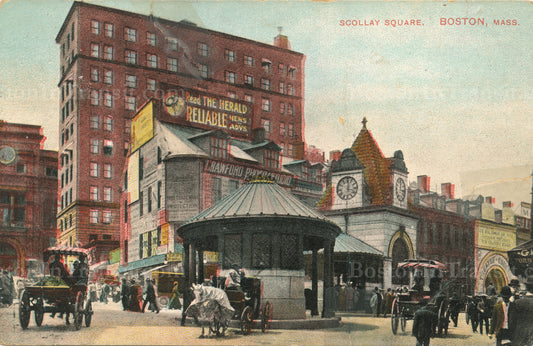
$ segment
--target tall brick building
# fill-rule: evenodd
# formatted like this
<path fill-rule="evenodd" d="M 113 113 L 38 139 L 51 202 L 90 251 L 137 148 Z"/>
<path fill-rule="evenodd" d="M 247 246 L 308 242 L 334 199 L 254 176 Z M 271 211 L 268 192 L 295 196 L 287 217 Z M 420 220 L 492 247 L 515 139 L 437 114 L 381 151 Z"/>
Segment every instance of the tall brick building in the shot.
<path fill-rule="evenodd" d="M 58 222 L 61 231 L 59 242 L 66 245 L 95 243 L 107 248 L 118 247 L 120 191 L 126 154 L 129 146 L 131 120 L 139 106 L 152 97 L 161 98 L 161 86 L 165 84 L 248 102 L 253 109 L 250 128 L 265 127 L 267 138 L 280 146 L 285 157 L 300 159 L 304 156 L 304 55 L 290 50 L 288 38 L 279 34 L 270 45 L 202 28 L 188 21 L 173 21 L 75 1 L 55 39 L 60 47 L 60 144 L 59 201 Z M 251 130 L 241 134 L 244 139 L 251 135 Z"/>
<path fill-rule="evenodd" d="M 0 182 L 0 268 L 9 270 L 17 275 L 26 275 L 26 261 L 31 258 L 40 259 L 44 249 L 55 244 L 56 230 L 57 164 L 57 151 L 43 150 L 45 138 L 41 126 L 10 123 L 0 121 L 0 174 L 2 178 Z"/>

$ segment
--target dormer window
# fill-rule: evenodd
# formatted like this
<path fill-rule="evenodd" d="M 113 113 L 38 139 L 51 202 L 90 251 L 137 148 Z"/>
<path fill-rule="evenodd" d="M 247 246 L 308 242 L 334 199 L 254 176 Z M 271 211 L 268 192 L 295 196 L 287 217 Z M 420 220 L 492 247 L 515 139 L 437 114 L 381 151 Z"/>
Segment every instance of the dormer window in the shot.
<path fill-rule="evenodd" d="M 214 158 L 227 159 L 228 157 L 228 152 L 229 142 L 227 139 L 223 138 L 212 137 L 211 140 L 211 154 Z"/>
<path fill-rule="evenodd" d="M 264 161 L 264 166 L 267 168 L 279 169 L 280 167 L 280 156 L 279 152 L 273 150 L 267 149 L 265 151 Z"/>

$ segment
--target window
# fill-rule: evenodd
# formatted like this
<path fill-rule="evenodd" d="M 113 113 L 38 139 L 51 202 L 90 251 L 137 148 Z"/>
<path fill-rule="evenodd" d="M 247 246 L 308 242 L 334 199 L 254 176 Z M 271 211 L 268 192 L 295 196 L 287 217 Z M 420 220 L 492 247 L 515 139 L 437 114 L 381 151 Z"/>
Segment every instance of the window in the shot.
<path fill-rule="evenodd" d="M 98 129 L 99 127 L 99 116 L 97 114 L 93 114 L 91 117 L 90 124 L 90 128 L 94 129 Z"/>
<path fill-rule="evenodd" d="M 253 57 L 246 55 L 244 57 L 244 61 L 245 65 L 250 66 L 248 67 L 253 67 L 255 65 L 255 61 Z"/>
<path fill-rule="evenodd" d="M 147 90 L 151 91 L 155 91 L 156 89 L 156 81 L 155 79 L 147 78 L 147 83 L 146 81 L 147 87 L 146 85 Z"/>
<path fill-rule="evenodd" d="M 228 193 L 232 193 L 234 191 L 238 189 L 239 185 L 239 181 L 237 180 L 232 180 L 232 179 L 228 181 Z"/>
<path fill-rule="evenodd" d="M 137 63 L 137 54 L 135 51 L 129 50 L 125 50 L 125 61 L 126 63 L 135 64 Z"/>
<path fill-rule="evenodd" d="M 125 77 L 125 83 L 126 87 L 131 88 L 136 88 L 137 86 L 137 79 L 135 75 L 126 74 Z"/>
<path fill-rule="evenodd" d="M 98 201 L 99 195 L 99 191 L 97 186 L 90 186 L 90 199 L 93 201 Z"/>
<path fill-rule="evenodd" d="M 198 70 L 201 77 L 203 78 L 207 78 L 209 77 L 209 73 L 208 66 L 203 64 L 199 64 L 198 66 Z"/>
<path fill-rule="evenodd" d="M 124 157 L 127 157 L 128 156 L 129 148 L 129 142 L 124 142 Z"/>
<path fill-rule="evenodd" d="M 94 162 L 91 162 L 90 165 L 90 176 L 93 177 L 98 177 L 99 173 L 99 170 L 98 163 Z"/>
<path fill-rule="evenodd" d="M 279 142 L 279 145 L 281 149 L 281 153 L 285 155 L 286 154 L 286 150 L 285 143 L 281 142 L 280 144 Z"/>
<path fill-rule="evenodd" d="M 91 20 L 91 32 L 96 35 L 99 35 L 100 33 L 100 22 L 95 20 Z"/>
<path fill-rule="evenodd" d="M 131 120 L 129 119 L 124 119 L 124 132 L 125 134 L 129 134 L 131 131 Z"/>
<path fill-rule="evenodd" d="M 211 142 L 211 153 L 213 157 L 218 158 L 227 159 L 228 155 L 228 144 L 229 144 L 227 139 L 221 138 L 212 137 Z"/>
<path fill-rule="evenodd" d="M 287 147 L 287 156 L 291 156 L 292 158 L 293 154 L 293 144 L 291 144 L 289 143 Z"/>
<path fill-rule="evenodd" d="M 266 112 L 270 112 L 271 110 L 271 103 L 270 99 L 266 98 L 262 98 L 262 110 Z"/>
<path fill-rule="evenodd" d="M 162 203 L 162 196 L 161 192 L 162 188 L 162 182 L 160 181 L 158 181 L 157 186 L 157 208 L 160 209 L 161 209 Z"/>
<path fill-rule="evenodd" d="M 126 41 L 135 42 L 136 42 L 137 38 L 137 33 L 135 29 L 130 28 L 126 27 L 125 30 L 124 34 L 124 38 Z"/>
<path fill-rule="evenodd" d="M 100 105 L 99 104 L 99 92 L 96 90 L 91 90 L 90 94 L 91 104 L 91 105 L 96 106 Z"/>
<path fill-rule="evenodd" d="M 113 101 L 112 94 L 109 92 L 104 92 L 104 105 L 109 108 L 112 108 L 113 106 Z M 105 126 L 105 123 L 104 124 Z"/>
<path fill-rule="evenodd" d="M 297 236 L 293 235 L 281 235 L 281 239 L 280 242 L 281 246 L 280 257 L 280 269 L 298 269 L 300 266 L 299 260 L 299 256 L 294 255 L 295 251 L 297 251 L 298 247 L 298 240 Z"/>
<path fill-rule="evenodd" d="M 152 186 L 148 187 L 147 196 L 147 211 L 148 213 L 152 211 Z"/>
<path fill-rule="evenodd" d="M 105 23 L 104 26 L 105 36 L 111 38 L 115 37 L 114 36 L 114 25 L 110 23 Z"/>
<path fill-rule="evenodd" d="M 92 224 L 96 224 L 98 223 L 99 215 L 99 211 L 97 210 L 90 210 L 90 223 Z"/>
<path fill-rule="evenodd" d="M 103 54 L 104 59 L 111 60 L 113 59 L 113 47 L 111 46 L 106 46 L 108 45 L 104 46 L 104 56 Z"/>
<path fill-rule="evenodd" d="M 289 103 L 288 106 L 288 115 L 291 116 L 295 115 L 295 109 L 293 104 Z"/>
<path fill-rule="evenodd" d="M 242 261 L 242 238 L 240 234 L 224 234 L 224 245 L 223 268 L 229 268 L 236 263 L 240 268 Z"/>
<path fill-rule="evenodd" d="M 178 51 L 178 40 L 175 38 L 167 38 L 167 49 L 171 51 Z"/>
<path fill-rule="evenodd" d="M 113 84 L 113 72 L 112 70 L 104 69 L 104 78 L 103 82 L 110 85 Z"/>
<path fill-rule="evenodd" d="M 110 116 L 105 116 L 104 121 L 104 130 L 107 131 L 113 131 L 113 118 Z"/>
<path fill-rule="evenodd" d="M 279 128 L 279 135 L 281 136 L 285 136 L 286 132 L 285 134 L 285 123 L 280 123 Z"/>
<path fill-rule="evenodd" d="M 157 55 L 149 53 L 147 53 L 147 62 L 146 60 L 147 67 L 156 68 L 158 67 L 157 59 Z"/>
<path fill-rule="evenodd" d="M 288 94 L 294 96 L 295 94 L 295 89 L 293 85 L 292 84 L 288 84 Z"/>
<path fill-rule="evenodd" d="M 225 71 L 225 80 L 226 82 L 231 84 L 235 84 L 236 80 L 235 77 L 235 73 L 230 71 Z"/>
<path fill-rule="evenodd" d="M 140 191 L 139 194 L 139 215 L 141 216 L 143 215 L 143 211 L 144 197 L 143 191 Z"/>
<path fill-rule="evenodd" d="M 289 66 L 288 71 L 288 76 L 292 79 L 294 79 L 296 75 L 296 67 L 292 66 Z"/>
<path fill-rule="evenodd" d="M 279 63 L 278 67 L 278 71 L 282 77 L 283 75 L 284 77 L 285 71 L 285 65 L 283 63 Z"/>
<path fill-rule="evenodd" d="M 291 122 L 289 125 L 288 123 L 288 136 L 290 137 L 294 137 L 294 126 Z"/>
<path fill-rule="evenodd" d="M 99 140 L 97 139 L 92 139 L 90 145 L 90 152 L 93 154 L 98 154 L 99 152 Z"/>
<path fill-rule="evenodd" d="M 268 150 L 265 150 L 265 167 L 270 168 L 278 169 L 279 167 L 279 156 L 280 156 L 279 152 L 278 152 L 266 149 Z"/>
<path fill-rule="evenodd" d="M 234 99 L 237 99 L 237 96 L 235 92 L 233 91 L 228 91 L 227 93 L 227 97 Z"/>
<path fill-rule="evenodd" d="M 167 58 L 167 70 L 174 72 L 177 72 L 178 70 L 178 62 L 177 58 Z"/>
<path fill-rule="evenodd" d="M 112 200 L 112 191 L 111 187 L 104 187 L 104 191 L 103 189 L 104 195 L 104 201 L 109 202 Z"/>
<path fill-rule="evenodd" d="M 268 79 L 262 78 L 261 81 L 261 88 L 264 90 L 270 90 L 270 80 Z"/>
<path fill-rule="evenodd" d="M 112 177 L 112 165 L 110 164 L 104 164 L 104 169 L 103 174 L 104 178 L 111 179 Z"/>
<path fill-rule="evenodd" d="M 99 69 L 95 67 L 91 67 L 91 81 L 94 82 L 99 82 Z"/>
<path fill-rule="evenodd" d="M 265 131 L 267 134 L 270 133 L 270 121 L 267 119 L 261 119 L 261 125 L 265 130 Z"/>
<path fill-rule="evenodd" d="M 279 82 L 279 92 L 283 94 L 285 94 L 286 93 L 285 84 L 284 82 Z"/>
<path fill-rule="evenodd" d="M 105 224 L 111 224 L 112 220 L 112 212 L 108 210 L 104 210 L 103 213 L 103 217 L 102 222 Z M 108 235 L 104 235 L 104 240 L 107 237 L 111 237 Z"/>
<path fill-rule="evenodd" d="M 265 72 L 270 73 L 272 69 L 272 62 L 267 59 L 263 59 L 261 64 Z"/>
<path fill-rule="evenodd" d="M 225 51 L 224 55 L 225 59 L 229 62 L 235 62 L 236 58 L 235 53 L 233 50 L 225 49 Z"/>
<path fill-rule="evenodd" d="M 245 75 L 244 80 L 244 84 L 246 85 L 253 86 L 253 76 L 251 75 Z"/>
<path fill-rule="evenodd" d="M 212 188 L 211 190 L 212 206 L 222 198 L 222 188 L 221 179 L 217 177 L 213 177 L 212 180 Z"/>
<path fill-rule="evenodd" d="M 151 46 L 156 46 L 156 35 L 154 33 L 148 32 L 146 34 L 146 43 Z"/>
<path fill-rule="evenodd" d="M 134 111 L 136 108 L 136 100 L 134 96 L 125 96 L 125 108 L 126 110 L 130 110 Z"/>
<path fill-rule="evenodd" d="M 244 99 L 247 102 L 253 103 L 253 96 L 248 94 L 245 94 Z"/>
<path fill-rule="evenodd" d="M 198 41 L 197 47 L 197 51 L 200 56 L 202 56 L 207 57 L 209 54 L 209 49 L 207 45 L 207 44 L 199 42 Z"/>
<path fill-rule="evenodd" d="M 104 140 L 103 151 L 104 154 L 110 155 L 112 154 L 113 146 L 113 141 L 109 140 Z"/>
<path fill-rule="evenodd" d="M 253 234 L 252 239 L 252 267 L 258 269 L 267 268 L 271 268 L 271 244 L 270 235 L 266 234 Z"/>
<path fill-rule="evenodd" d="M 100 53 L 100 46 L 97 44 L 93 44 L 95 43 L 91 44 L 91 56 L 95 58 L 99 58 L 100 56 L 99 51 Z"/>
<path fill-rule="evenodd" d="M 17 164 L 16 169 L 17 173 L 26 173 L 26 165 L 24 164 Z"/>
<path fill-rule="evenodd" d="M 286 108 L 286 106 L 284 102 L 280 102 L 280 114 L 283 114 L 281 115 L 285 114 Z"/>

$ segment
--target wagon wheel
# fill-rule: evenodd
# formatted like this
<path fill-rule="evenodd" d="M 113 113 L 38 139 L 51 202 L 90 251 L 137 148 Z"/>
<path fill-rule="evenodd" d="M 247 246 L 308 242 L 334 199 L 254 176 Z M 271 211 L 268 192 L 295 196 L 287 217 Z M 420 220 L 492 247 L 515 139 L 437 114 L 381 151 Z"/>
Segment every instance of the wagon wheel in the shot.
<path fill-rule="evenodd" d="M 465 319 L 467 326 L 469 323 L 470 317 L 468 313 L 468 303 L 467 301 L 465 308 Z"/>
<path fill-rule="evenodd" d="M 406 324 L 407 318 L 402 314 L 400 318 L 400 324 L 402 332 L 405 332 L 406 328 Z"/>
<path fill-rule="evenodd" d="M 267 301 L 267 302 L 263 308 L 262 312 L 261 321 L 261 329 L 263 333 L 268 331 L 270 329 L 272 321 L 273 315 L 273 305 L 272 303 Z"/>
<path fill-rule="evenodd" d="M 250 306 L 246 306 L 243 311 L 241 315 L 241 330 L 244 335 L 249 335 L 252 330 L 253 317 L 253 312 L 251 307 Z"/>
<path fill-rule="evenodd" d="M 90 299 L 88 299 L 86 303 L 84 314 L 85 314 L 85 323 L 86 327 L 90 327 L 92 318 L 93 311 L 92 308 L 92 303 Z"/>
<path fill-rule="evenodd" d="M 37 326 L 41 326 L 43 321 L 44 311 L 43 301 L 40 297 L 37 302 L 34 306 L 35 307 L 34 314 L 35 321 Z"/>
<path fill-rule="evenodd" d="M 85 297 L 83 293 L 82 292 L 78 292 L 76 298 L 73 314 L 74 325 L 76 330 L 80 330 L 82 322 L 84 313 L 84 303 Z"/>
<path fill-rule="evenodd" d="M 28 291 L 24 290 L 22 297 L 19 304 L 19 321 L 22 328 L 23 329 L 27 329 L 29 322 L 31 313 L 30 300 L 29 294 Z"/>
<path fill-rule="evenodd" d="M 449 305 L 448 305 L 446 300 L 442 300 L 442 301 L 439 307 L 438 316 L 438 335 L 443 335 L 441 334 L 447 335 L 448 330 L 449 318 Z"/>
<path fill-rule="evenodd" d="M 395 335 L 397 334 L 398 326 L 400 315 L 399 305 L 397 299 L 394 299 L 392 306 L 391 313 L 391 326 L 393 334 Z"/>

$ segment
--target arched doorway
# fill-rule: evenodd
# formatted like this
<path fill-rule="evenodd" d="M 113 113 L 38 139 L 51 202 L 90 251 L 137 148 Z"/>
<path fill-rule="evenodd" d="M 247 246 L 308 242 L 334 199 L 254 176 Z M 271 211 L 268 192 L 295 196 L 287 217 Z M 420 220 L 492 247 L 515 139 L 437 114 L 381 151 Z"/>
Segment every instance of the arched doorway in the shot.
<path fill-rule="evenodd" d="M 486 292 L 487 285 L 488 287 L 491 282 L 492 282 L 496 288 L 497 292 L 501 291 L 502 287 L 506 286 L 508 282 L 507 277 L 503 269 L 497 266 L 491 267 L 484 281 L 484 292 Z"/>
<path fill-rule="evenodd" d="M 0 268 L 3 269 L 8 270 L 11 272 L 17 272 L 19 266 L 16 249 L 10 244 L 2 242 L 0 242 Z"/>
<path fill-rule="evenodd" d="M 410 257 L 410 253 L 409 248 L 406 242 L 403 238 L 397 238 L 392 247 L 391 255 L 392 259 L 392 283 L 398 285 L 409 285 L 409 274 L 406 270 L 402 269 L 398 269 L 398 263 L 402 262 Z"/>

